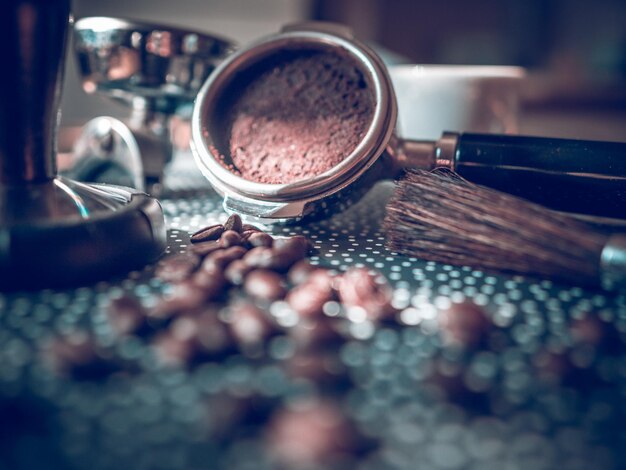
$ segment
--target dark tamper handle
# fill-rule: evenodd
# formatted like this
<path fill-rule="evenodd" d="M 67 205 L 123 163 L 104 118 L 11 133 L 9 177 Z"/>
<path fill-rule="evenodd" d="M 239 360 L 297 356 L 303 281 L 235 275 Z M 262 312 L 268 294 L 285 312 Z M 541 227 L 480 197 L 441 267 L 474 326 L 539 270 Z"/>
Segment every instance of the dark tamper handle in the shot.
<path fill-rule="evenodd" d="M 1 0 L 0 5 L 0 56 L 4 58 L 0 79 L 0 183 L 14 185 L 50 180 L 55 176 L 56 130 L 58 123 L 57 117 L 62 85 L 63 67 L 70 10 L 70 0 Z"/>
<path fill-rule="evenodd" d="M 613 218 L 626 219 L 626 143 L 488 134 L 466 134 L 459 135 L 453 170 L 468 180 L 538 202 L 556 210 Z"/>
<path fill-rule="evenodd" d="M 166 234 L 162 209 L 158 201 L 145 194 L 123 187 L 84 184 L 56 175 L 56 138 L 66 42 L 70 12 L 70 0 L 1 0 L 0 5 L 0 52 L 3 62 L 0 78 L 0 291 L 46 287 L 63 287 L 87 283 L 140 268 L 160 255 L 165 248 Z"/>

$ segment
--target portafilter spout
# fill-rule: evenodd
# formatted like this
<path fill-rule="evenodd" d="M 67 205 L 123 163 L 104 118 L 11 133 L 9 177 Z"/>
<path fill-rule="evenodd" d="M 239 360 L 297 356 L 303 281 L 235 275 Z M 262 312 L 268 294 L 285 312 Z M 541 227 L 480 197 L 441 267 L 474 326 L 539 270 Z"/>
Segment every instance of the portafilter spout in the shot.
<path fill-rule="evenodd" d="M 165 228 L 162 210 L 157 200 L 124 187 L 82 184 L 56 175 L 56 139 L 70 6 L 70 0 L 6 0 L 0 3 L 0 53 L 5 60 L 0 79 L 0 290 L 26 289 L 82 284 L 141 267 L 161 254 L 165 246 Z"/>

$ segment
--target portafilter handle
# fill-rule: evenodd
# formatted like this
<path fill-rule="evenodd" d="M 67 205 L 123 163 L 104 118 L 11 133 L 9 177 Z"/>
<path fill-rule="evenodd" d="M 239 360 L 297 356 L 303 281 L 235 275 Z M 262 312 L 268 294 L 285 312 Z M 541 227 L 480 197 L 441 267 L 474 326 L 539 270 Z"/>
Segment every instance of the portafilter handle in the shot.
<path fill-rule="evenodd" d="M 461 133 L 445 132 L 438 141 L 415 141 L 396 139 L 391 141 L 388 150 L 397 168 L 431 169 L 436 167 L 449 169 L 470 181 L 531 200 L 555 210 L 588 216 L 626 220 L 626 143 L 510 135 Z"/>
<path fill-rule="evenodd" d="M 70 11 L 70 0 L 1 0 L 0 5 L 0 55 L 4 60 L 0 78 L 0 184 L 11 185 L 22 185 L 50 180 L 56 175 L 56 133 L 63 72 L 63 61 L 66 48 L 67 28 Z"/>

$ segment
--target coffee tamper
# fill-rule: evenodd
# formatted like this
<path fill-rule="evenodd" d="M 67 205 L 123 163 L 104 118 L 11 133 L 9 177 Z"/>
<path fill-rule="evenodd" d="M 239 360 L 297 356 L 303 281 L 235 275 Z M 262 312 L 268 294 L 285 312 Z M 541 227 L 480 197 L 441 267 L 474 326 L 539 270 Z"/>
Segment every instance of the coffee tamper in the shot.
<path fill-rule="evenodd" d="M 126 182 L 136 188 L 152 192 L 161 181 L 165 165 L 170 161 L 173 149 L 169 123 L 170 118 L 190 106 L 203 82 L 221 60 L 235 49 L 232 42 L 207 34 L 168 26 L 108 17 L 86 17 L 77 21 L 74 27 L 74 49 L 83 88 L 88 93 L 98 93 L 130 107 L 130 116 L 124 122 L 112 117 L 98 117 L 86 123 L 74 147 L 75 166 L 71 174 L 82 181 Z"/>
<path fill-rule="evenodd" d="M 91 282 L 133 269 L 138 269 L 159 256 L 164 250 L 166 237 L 163 214 L 159 201 L 145 194 L 125 187 L 80 183 L 57 175 L 56 152 L 59 106 L 71 0 L 3 0 L 0 4 L 0 52 L 4 61 L 0 81 L 0 290 L 8 290 L 66 286 Z"/>

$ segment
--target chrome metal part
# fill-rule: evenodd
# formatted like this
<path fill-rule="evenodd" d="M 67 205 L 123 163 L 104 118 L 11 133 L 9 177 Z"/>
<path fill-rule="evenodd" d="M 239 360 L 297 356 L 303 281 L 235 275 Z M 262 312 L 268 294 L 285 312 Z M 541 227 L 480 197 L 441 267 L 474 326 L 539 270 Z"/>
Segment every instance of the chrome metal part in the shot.
<path fill-rule="evenodd" d="M 206 78 L 220 61 L 234 50 L 234 44 L 230 41 L 204 33 L 175 27 L 110 17 L 87 17 L 76 21 L 74 28 L 74 47 L 84 90 L 88 93 L 98 92 L 132 105 L 137 96 L 151 100 L 154 109 L 169 114 L 174 113 L 179 105 L 192 102 L 198 90 Z"/>
<path fill-rule="evenodd" d="M 458 134 L 451 132 L 444 132 L 441 138 L 436 141 L 435 146 L 435 167 L 440 168 L 445 168 L 455 172 L 455 166 L 458 142 Z"/>
<path fill-rule="evenodd" d="M 80 181 L 97 182 L 107 182 L 132 187 L 141 191 L 145 191 L 144 176 L 144 171 L 139 144 L 132 131 L 121 121 L 111 117 L 98 117 L 88 122 L 83 128 L 79 137 L 74 144 L 73 156 L 75 163 L 72 168 L 67 174 Z"/>
<path fill-rule="evenodd" d="M 141 189 L 161 182 L 165 165 L 172 159 L 172 140 L 169 129 L 169 118 L 179 113 L 180 108 L 192 103 L 201 85 L 219 62 L 234 50 L 235 46 L 233 42 L 208 34 L 169 26 L 109 17 L 87 17 L 77 21 L 74 28 L 74 48 L 83 87 L 86 93 L 99 93 L 129 106 L 131 110 L 126 124 L 116 124 L 115 131 L 119 136 L 123 145 L 110 151 L 108 162 L 114 167 L 119 164 L 126 155 L 132 154 L 126 135 L 130 133 L 141 159 L 141 169 L 144 181 L 139 185 L 135 182 L 134 187 Z M 78 166 L 92 167 L 92 163 L 81 163 L 79 159 L 99 157 L 98 153 L 89 156 L 81 142 L 99 140 L 94 125 L 90 123 L 86 126 L 76 149 Z M 133 161 L 122 165 L 127 169 L 137 170 L 137 164 Z M 120 125 L 125 125 L 128 129 L 120 134 Z M 105 117 L 96 119 L 115 120 Z M 132 173 L 133 181 L 138 174 Z M 102 121 L 96 121 L 97 125 L 102 125 Z"/>
<path fill-rule="evenodd" d="M 613 290 L 626 288 L 626 235 L 621 234 L 617 234 L 609 237 L 608 241 L 601 253 L 601 257 L 600 261 L 602 285 L 606 290 Z"/>

